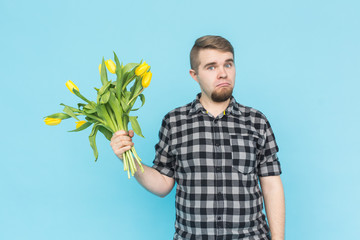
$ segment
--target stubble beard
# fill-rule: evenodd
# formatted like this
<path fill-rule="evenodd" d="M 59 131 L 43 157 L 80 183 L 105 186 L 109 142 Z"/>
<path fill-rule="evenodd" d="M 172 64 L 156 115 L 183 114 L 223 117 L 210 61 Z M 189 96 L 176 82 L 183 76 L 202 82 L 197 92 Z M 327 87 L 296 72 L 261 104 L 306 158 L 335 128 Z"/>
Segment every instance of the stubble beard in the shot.
<path fill-rule="evenodd" d="M 211 97 L 211 99 L 215 102 L 222 102 L 226 101 L 232 96 L 233 88 L 229 87 L 223 87 L 221 88 L 216 90 L 212 92 Z"/>

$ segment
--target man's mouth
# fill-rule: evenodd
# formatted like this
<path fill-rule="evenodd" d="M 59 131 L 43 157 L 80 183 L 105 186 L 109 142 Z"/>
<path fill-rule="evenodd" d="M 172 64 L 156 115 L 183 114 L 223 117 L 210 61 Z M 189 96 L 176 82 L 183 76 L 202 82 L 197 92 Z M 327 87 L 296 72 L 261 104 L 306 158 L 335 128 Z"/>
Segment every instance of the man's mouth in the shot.
<path fill-rule="evenodd" d="M 231 85 L 228 83 L 221 83 L 216 86 L 217 87 L 227 87 Z"/>

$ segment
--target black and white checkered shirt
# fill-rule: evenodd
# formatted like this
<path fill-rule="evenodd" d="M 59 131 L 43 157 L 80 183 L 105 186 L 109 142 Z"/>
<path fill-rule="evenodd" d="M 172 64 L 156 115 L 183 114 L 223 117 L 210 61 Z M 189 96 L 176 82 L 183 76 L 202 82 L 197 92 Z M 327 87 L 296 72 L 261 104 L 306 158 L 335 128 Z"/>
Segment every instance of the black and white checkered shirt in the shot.
<path fill-rule="evenodd" d="M 156 154 L 153 167 L 161 173 L 175 179 L 177 183 L 176 194 L 176 218 L 174 239 L 206 239 L 211 240 L 228 239 L 264 240 L 269 238 L 269 230 L 263 210 L 263 195 L 259 188 L 258 177 L 280 175 L 281 170 L 277 155 L 278 149 L 271 127 L 265 116 L 257 110 L 240 104 L 232 97 L 229 105 L 225 111 L 215 118 L 204 109 L 199 100 L 201 92 L 193 102 L 173 110 L 164 117 L 159 134 L 159 143 L 155 145 Z"/>

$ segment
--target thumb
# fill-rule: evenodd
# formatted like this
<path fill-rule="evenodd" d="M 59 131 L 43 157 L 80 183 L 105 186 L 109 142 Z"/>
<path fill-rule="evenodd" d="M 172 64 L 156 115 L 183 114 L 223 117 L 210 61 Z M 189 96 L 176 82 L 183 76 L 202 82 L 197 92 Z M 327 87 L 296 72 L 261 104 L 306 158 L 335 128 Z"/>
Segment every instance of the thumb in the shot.
<path fill-rule="evenodd" d="M 129 136 L 132 138 L 134 135 L 134 131 L 133 130 L 129 130 Z"/>

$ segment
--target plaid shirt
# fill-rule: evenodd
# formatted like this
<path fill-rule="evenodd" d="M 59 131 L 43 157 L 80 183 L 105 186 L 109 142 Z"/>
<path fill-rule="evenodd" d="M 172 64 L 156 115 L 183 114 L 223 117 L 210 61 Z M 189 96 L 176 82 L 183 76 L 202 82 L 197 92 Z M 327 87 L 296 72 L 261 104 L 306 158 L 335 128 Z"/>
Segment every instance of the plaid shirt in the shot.
<path fill-rule="evenodd" d="M 262 113 L 252 108 L 241 105 L 232 97 L 229 105 L 225 111 L 217 117 L 213 116 L 204 109 L 199 100 L 201 93 L 199 93 L 193 102 L 169 112 L 163 119 L 159 134 L 159 142 L 155 145 L 156 154 L 153 167 L 161 173 L 176 180 L 177 184 L 176 193 L 176 218 L 174 239 L 198 239 L 219 240 L 232 239 L 261 240 L 270 239 L 269 230 L 263 210 L 263 196 L 258 183 L 258 177 L 281 175 L 281 170 L 277 155 L 278 149 L 270 124 Z"/>

